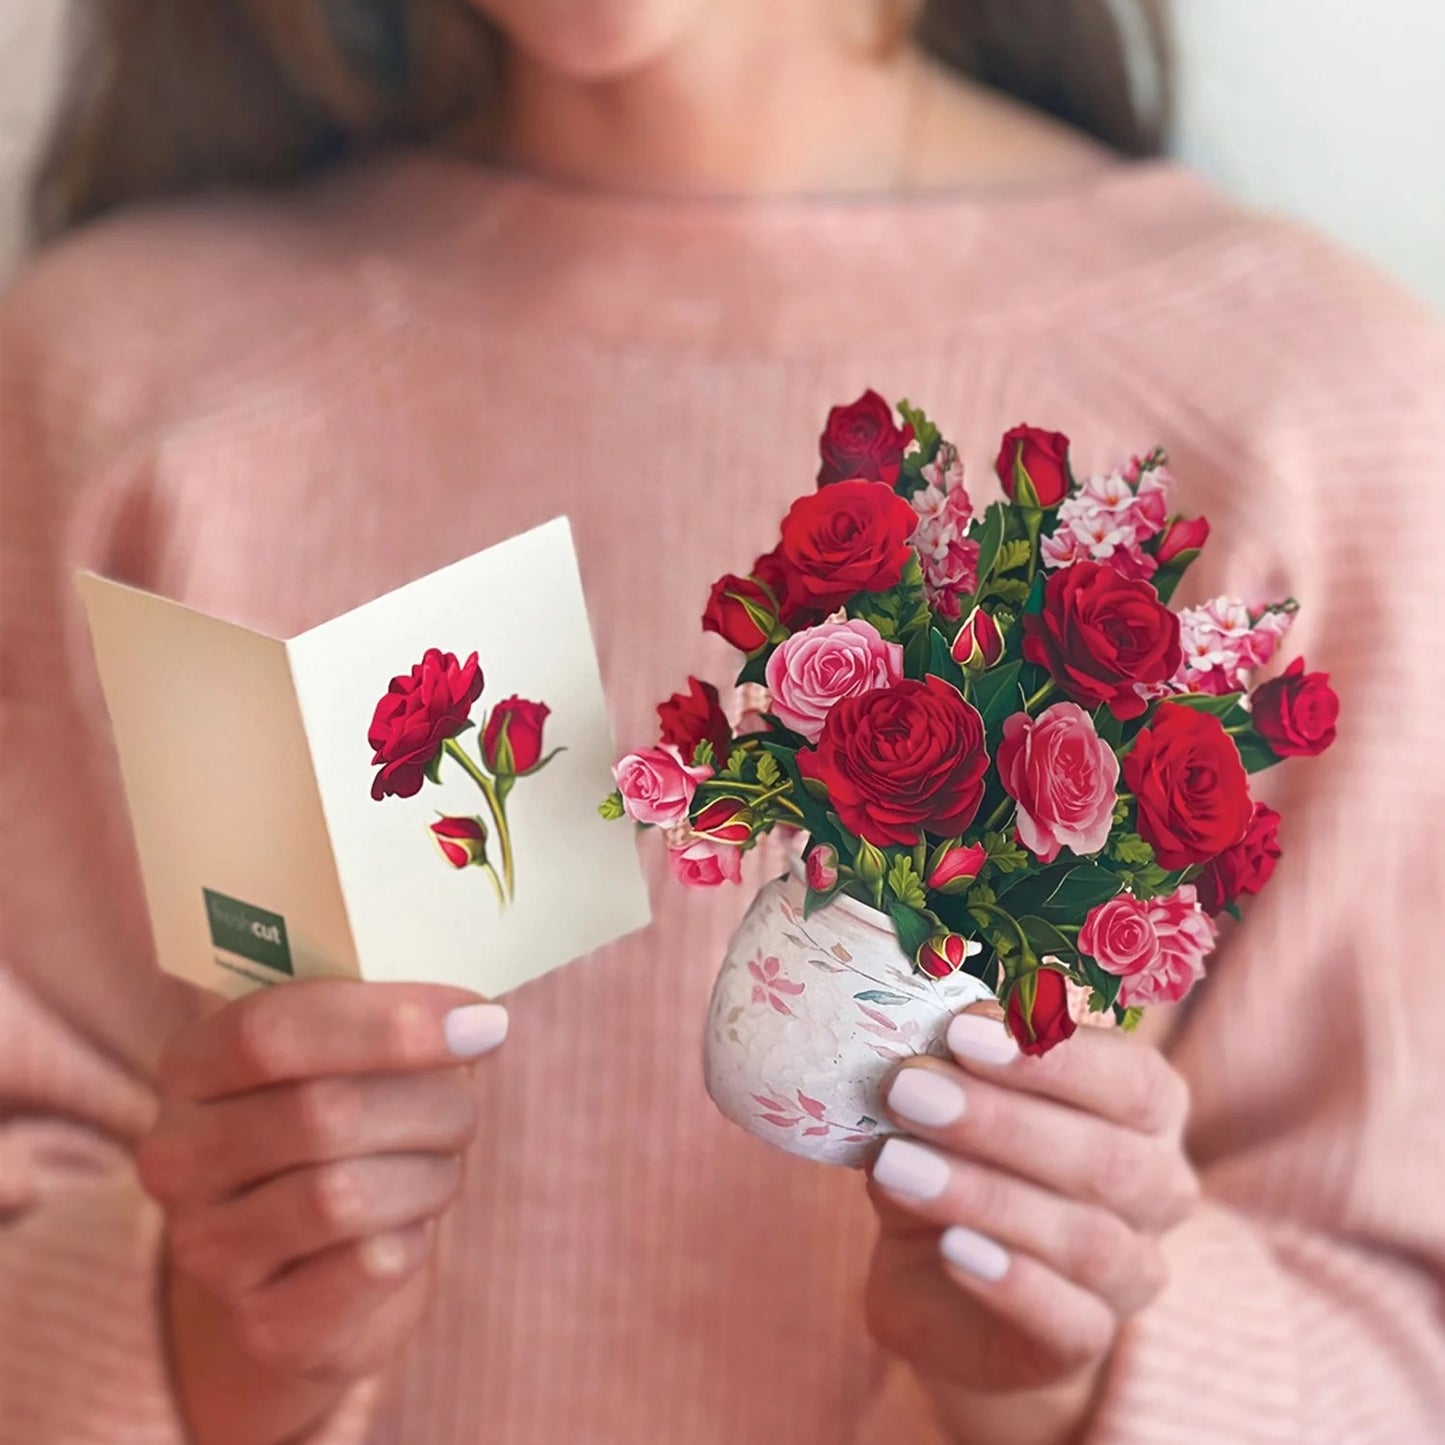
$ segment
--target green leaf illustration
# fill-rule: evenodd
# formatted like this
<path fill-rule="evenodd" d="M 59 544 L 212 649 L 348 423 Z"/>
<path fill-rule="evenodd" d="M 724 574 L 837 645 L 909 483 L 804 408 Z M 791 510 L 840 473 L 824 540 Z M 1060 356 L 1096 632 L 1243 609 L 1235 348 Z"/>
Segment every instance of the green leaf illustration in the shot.
<path fill-rule="evenodd" d="M 899 903 L 909 908 L 924 909 L 927 901 L 922 880 L 911 858 L 905 855 L 898 855 L 893 858 L 886 877 L 886 883 Z"/>
<path fill-rule="evenodd" d="M 614 820 L 625 816 L 620 792 L 615 791 L 601 801 L 598 807 L 598 812 L 603 819 Z"/>

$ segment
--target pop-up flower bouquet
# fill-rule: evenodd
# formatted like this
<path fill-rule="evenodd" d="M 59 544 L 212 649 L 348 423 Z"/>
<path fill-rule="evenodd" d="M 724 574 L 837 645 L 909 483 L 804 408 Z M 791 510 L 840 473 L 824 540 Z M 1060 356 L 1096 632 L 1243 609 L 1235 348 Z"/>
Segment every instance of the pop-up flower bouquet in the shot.
<path fill-rule="evenodd" d="M 702 622 L 743 653 L 739 725 L 731 726 L 715 687 L 699 680 L 660 706 L 660 743 L 622 758 L 604 814 L 664 830 L 674 873 L 689 886 L 741 881 L 741 857 L 772 829 L 792 830 L 798 843 L 791 871 L 763 887 L 732 940 L 714 991 L 706 1038 L 707 1085 L 723 1112 L 761 1138 L 815 1158 L 858 1164 L 882 1129 L 877 1090 L 897 1058 L 943 1051 L 948 1018 L 967 1003 L 995 995 L 1023 1052 L 1037 1055 L 1066 1042 L 1084 1013 L 1132 1029 L 1148 1004 L 1179 1001 L 1203 975 L 1221 914 L 1267 883 L 1278 857 L 1278 814 L 1250 797 L 1249 775 L 1291 757 L 1319 754 L 1333 741 L 1338 704 L 1326 678 L 1298 662 L 1256 687 L 1252 675 L 1273 659 L 1297 609 L 1289 599 L 1254 608 L 1228 596 L 1176 613 L 1169 600 L 1208 537 L 1208 522 L 1170 514 L 1167 457 L 1158 449 L 1110 474 L 1074 478 L 1065 436 L 1022 425 L 1005 435 L 995 468 L 1006 497 L 976 516 L 957 451 L 920 410 L 870 393 L 829 413 L 816 489 L 792 504 L 776 547 L 714 584 Z"/>

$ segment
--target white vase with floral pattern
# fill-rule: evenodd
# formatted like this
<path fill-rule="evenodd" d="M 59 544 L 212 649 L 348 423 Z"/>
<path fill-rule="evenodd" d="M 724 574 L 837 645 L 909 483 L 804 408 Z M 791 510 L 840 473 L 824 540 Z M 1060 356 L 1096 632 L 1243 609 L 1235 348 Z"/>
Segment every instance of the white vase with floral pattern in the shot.
<path fill-rule="evenodd" d="M 800 859 L 790 871 L 762 888 L 733 936 L 712 993 L 704 1045 L 705 1079 L 710 1096 L 724 1115 L 765 1142 L 817 1161 L 859 1168 L 870 1159 L 881 1136 L 895 1131 L 882 1114 L 880 1089 L 899 1061 L 915 1055 L 946 1056 L 945 1031 L 954 1013 L 993 994 L 979 979 L 961 972 L 939 981 L 919 973 L 901 952 L 889 918 L 855 899 L 840 895 L 805 921 Z"/>

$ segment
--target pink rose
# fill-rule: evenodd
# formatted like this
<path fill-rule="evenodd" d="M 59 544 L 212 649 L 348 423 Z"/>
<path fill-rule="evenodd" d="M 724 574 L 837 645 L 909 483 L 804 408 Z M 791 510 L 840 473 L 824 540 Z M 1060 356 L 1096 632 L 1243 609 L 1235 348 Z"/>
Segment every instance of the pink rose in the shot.
<path fill-rule="evenodd" d="M 1156 899 L 1148 904 L 1150 918 L 1159 942 L 1159 958 L 1153 966 L 1124 979 L 1118 1001 L 1125 1007 L 1179 1002 L 1204 974 L 1204 960 L 1214 948 L 1217 936 L 1216 926 L 1199 905 L 1196 890 L 1192 885 L 1185 885 L 1166 898 Z"/>
<path fill-rule="evenodd" d="M 1107 972 L 1126 979 L 1155 968 L 1159 961 L 1160 943 L 1148 906 L 1126 891 L 1091 910 L 1080 932 L 1078 942 L 1080 951 L 1092 958 Z"/>
<path fill-rule="evenodd" d="M 1005 721 L 997 757 L 1000 777 L 1006 790 L 1018 803 L 1017 825 L 1020 841 L 1043 862 L 1052 862 L 1065 845 L 1081 856 L 1096 853 L 1106 845 L 1111 828 L 1120 765 L 1112 749 L 1099 737 L 1090 716 L 1074 702 L 1060 702 L 1033 719 L 1020 712 Z"/>
<path fill-rule="evenodd" d="M 666 827 L 685 822 L 697 785 L 714 775 L 711 767 L 686 765 L 675 747 L 663 746 L 626 755 L 613 770 L 626 815 L 638 823 Z"/>
<path fill-rule="evenodd" d="M 766 675 L 774 715 L 788 728 L 816 744 L 829 712 L 838 701 L 896 685 L 903 677 L 903 649 L 898 643 L 886 642 L 870 623 L 860 620 L 824 623 L 795 635 L 780 645 L 767 660 Z"/>
<path fill-rule="evenodd" d="M 1204 973 L 1204 958 L 1214 949 L 1216 927 L 1199 905 L 1195 888 L 1186 884 L 1170 896 L 1143 903 L 1130 894 L 1122 894 L 1092 910 L 1079 934 L 1079 950 L 1094 959 L 1102 969 L 1121 978 L 1118 1002 L 1125 1007 L 1180 1001 Z"/>
<path fill-rule="evenodd" d="M 698 838 L 682 848 L 668 848 L 668 860 L 674 875 L 683 885 L 691 887 L 717 887 L 724 882 L 740 883 L 742 848 L 713 840 Z"/>

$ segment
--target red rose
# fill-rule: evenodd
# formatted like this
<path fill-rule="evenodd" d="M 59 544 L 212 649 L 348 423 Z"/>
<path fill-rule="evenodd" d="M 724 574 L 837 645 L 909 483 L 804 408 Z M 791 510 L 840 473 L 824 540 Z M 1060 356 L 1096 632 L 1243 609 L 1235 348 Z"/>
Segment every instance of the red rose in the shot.
<path fill-rule="evenodd" d="M 796 501 L 782 523 L 781 558 L 789 570 L 790 598 L 799 605 L 825 612 L 841 605 L 858 593 L 884 591 L 898 584 L 911 553 L 908 543 L 917 525 L 917 516 L 910 504 L 887 488 L 867 481 L 842 481 Z"/>
<path fill-rule="evenodd" d="M 1163 702 L 1122 761 L 1125 782 L 1138 801 L 1138 833 L 1153 846 L 1160 865 L 1169 871 L 1208 862 L 1244 838 L 1253 813 L 1247 777 L 1237 749 L 1218 717 L 1189 707 Z"/>
<path fill-rule="evenodd" d="M 915 437 L 911 424 L 896 427 L 891 406 L 871 388 L 852 404 L 831 408 L 820 442 L 821 465 L 817 480 L 820 487 L 851 479 L 864 479 L 887 484 L 891 488 L 897 482 L 905 450 Z"/>
<path fill-rule="evenodd" d="M 687 693 L 676 693 L 657 708 L 661 729 L 661 742 L 677 747 L 686 763 L 692 764 L 697 745 L 705 740 L 711 743 L 715 757 L 721 762 L 726 760 L 731 741 L 731 731 L 726 717 L 721 708 L 717 688 L 711 684 L 689 676 Z"/>
<path fill-rule="evenodd" d="M 1025 1016 L 1023 995 L 1017 985 L 1010 994 L 1006 1009 L 1006 1019 L 1009 1031 L 1023 1053 L 1030 1055 L 1042 1055 L 1071 1036 L 1077 1028 L 1069 1011 L 1065 977 L 1052 968 L 1039 968 L 1035 974 L 1035 994 L 1031 1014 Z"/>
<path fill-rule="evenodd" d="M 1278 757 L 1317 756 L 1335 742 L 1339 705 L 1338 696 L 1329 685 L 1327 673 L 1304 673 L 1304 659 L 1296 658 L 1281 676 L 1260 686 L 1252 695 L 1252 713 L 1255 729 Z"/>
<path fill-rule="evenodd" d="M 773 625 L 777 617 L 777 601 L 756 578 L 726 574 L 713 585 L 702 619 L 703 630 L 717 633 L 740 651 L 751 653 L 763 647 L 771 638 Z"/>
<path fill-rule="evenodd" d="M 1282 851 L 1276 838 L 1281 815 L 1264 804 L 1257 804 L 1243 839 L 1217 856 L 1196 881 L 1199 901 L 1207 913 L 1216 915 L 1245 895 L 1258 894 L 1271 877 Z"/>
<path fill-rule="evenodd" d="M 940 837 L 958 837 L 973 822 L 982 799 L 988 762 L 981 716 L 952 686 L 934 676 L 922 682 L 909 680 L 838 702 L 828 714 L 816 751 L 802 750 L 797 757 L 802 776 L 822 784 L 845 829 L 877 846 L 916 844 L 925 830 Z"/>
<path fill-rule="evenodd" d="M 1116 717 L 1126 720 L 1141 716 L 1148 706 L 1134 685 L 1164 683 L 1178 671 L 1182 661 L 1179 618 L 1163 604 L 1149 583 L 1124 578 L 1111 567 L 1085 559 L 1051 574 L 1046 585 L 1042 613 L 1025 615 L 1024 657 L 1047 668 L 1067 697 L 1089 708 L 1106 702 Z"/>
<path fill-rule="evenodd" d="M 483 691 L 483 678 L 475 651 L 460 665 L 454 655 L 431 648 L 409 674 L 395 677 L 376 707 L 367 738 L 374 751 L 373 765 L 382 765 L 371 786 L 374 800 L 389 795 L 409 797 L 420 791 L 426 770 L 446 740 L 462 732 L 469 720 L 470 710 Z"/>
<path fill-rule="evenodd" d="M 995 468 L 1007 497 L 1021 505 L 1049 509 L 1057 507 L 1069 493 L 1071 480 L 1068 458 L 1069 439 L 1064 435 L 1021 424 L 1004 435 Z"/>
<path fill-rule="evenodd" d="M 544 723 L 551 710 L 546 704 L 529 701 L 514 696 L 498 703 L 487 719 L 481 743 L 482 758 L 488 769 L 498 776 L 512 776 L 524 774 L 536 767 L 541 756 Z"/>
<path fill-rule="evenodd" d="M 767 587 L 778 604 L 780 619 L 784 627 L 793 630 L 812 625 L 822 619 L 823 613 L 798 602 L 794 596 L 795 588 L 789 585 L 793 569 L 782 555 L 780 547 L 755 559 L 752 575 Z"/>

